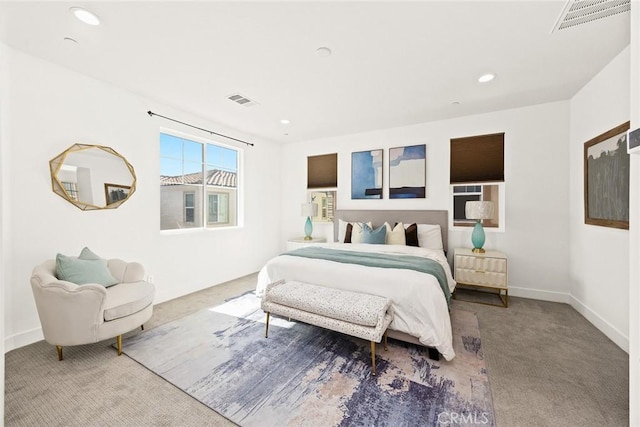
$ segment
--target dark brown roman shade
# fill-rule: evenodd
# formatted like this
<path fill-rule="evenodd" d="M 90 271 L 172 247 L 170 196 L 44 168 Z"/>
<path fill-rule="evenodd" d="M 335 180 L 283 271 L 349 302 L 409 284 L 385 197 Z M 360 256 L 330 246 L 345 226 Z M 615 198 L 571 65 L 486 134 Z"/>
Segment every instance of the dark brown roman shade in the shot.
<path fill-rule="evenodd" d="M 307 187 L 308 189 L 321 188 L 330 188 L 337 187 L 337 153 L 314 156 L 308 156 L 308 165 L 307 172 L 308 180 Z"/>
<path fill-rule="evenodd" d="M 504 133 L 450 139 L 450 183 L 462 183 L 479 182 L 504 181 Z"/>

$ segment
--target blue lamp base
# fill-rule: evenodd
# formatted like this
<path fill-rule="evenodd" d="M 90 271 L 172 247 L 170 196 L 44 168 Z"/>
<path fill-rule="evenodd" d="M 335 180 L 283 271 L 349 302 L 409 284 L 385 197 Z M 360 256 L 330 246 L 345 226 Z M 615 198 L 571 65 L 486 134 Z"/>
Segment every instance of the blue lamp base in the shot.
<path fill-rule="evenodd" d="M 480 221 L 477 221 L 474 227 L 471 238 L 474 247 L 472 251 L 475 253 L 485 253 L 483 246 L 485 242 L 485 233 L 482 225 Z"/>
<path fill-rule="evenodd" d="M 307 217 L 304 228 L 305 234 L 304 240 L 312 240 L 313 225 L 312 224 L 311 217 Z"/>

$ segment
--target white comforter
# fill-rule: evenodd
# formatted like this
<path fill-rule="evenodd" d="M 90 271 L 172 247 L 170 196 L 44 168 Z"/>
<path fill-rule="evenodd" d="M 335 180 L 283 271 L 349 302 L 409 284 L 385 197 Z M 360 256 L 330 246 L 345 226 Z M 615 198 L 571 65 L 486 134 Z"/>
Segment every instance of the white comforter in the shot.
<path fill-rule="evenodd" d="M 256 294 L 261 296 L 268 283 L 283 279 L 300 281 L 330 287 L 384 296 L 391 299 L 394 310 L 394 319 L 389 328 L 417 337 L 422 344 L 436 348 L 447 360 L 451 360 L 454 356 L 450 318 L 446 299 L 436 278 L 428 274 L 411 270 L 371 267 L 282 254 L 268 261 L 259 273 Z M 337 249 L 370 252 L 380 252 L 424 257 L 432 259 L 441 264 L 446 274 L 449 287 L 452 292 L 456 286 L 443 251 L 417 247 L 396 245 L 350 244 L 328 243 L 320 246 Z"/>

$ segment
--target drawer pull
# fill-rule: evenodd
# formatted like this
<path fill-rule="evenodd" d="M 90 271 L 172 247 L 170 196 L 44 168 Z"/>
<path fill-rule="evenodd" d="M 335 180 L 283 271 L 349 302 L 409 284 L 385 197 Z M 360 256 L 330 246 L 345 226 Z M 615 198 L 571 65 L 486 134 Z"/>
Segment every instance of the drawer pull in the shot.
<path fill-rule="evenodd" d="M 475 270 L 475 273 L 483 273 L 484 275 L 485 271 L 481 270 Z"/>

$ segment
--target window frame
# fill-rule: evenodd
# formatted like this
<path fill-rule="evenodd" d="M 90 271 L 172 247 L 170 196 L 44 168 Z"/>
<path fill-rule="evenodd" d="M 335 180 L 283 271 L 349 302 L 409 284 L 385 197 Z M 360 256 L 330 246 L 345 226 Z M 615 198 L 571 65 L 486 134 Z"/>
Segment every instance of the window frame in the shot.
<path fill-rule="evenodd" d="M 229 224 L 229 194 L 224 192 L 216 191 L 207 191 L 207 224 Z M 217 218 L 218 216 L 218 221 L 211 221 L 210 218 L 211 211 L 210 210 L 211 204 L 209 199 L 213 196 L 218 199 L 216 203 L 218 208 L 216 212 Z M 223 222 L 219 220 L 220 216 L 219 209 L 221 195 L 226 200 L 225 202 L 226 212 L 224 216 L 226 218 Z"/>
<path fill-rule="evenodd" d="M 196 191 L 183 191 L 183 217 L 185 224 L 196 224 Z M 192 195 L 192 200 L 193 206 L 187 206 L 187 197 Z M 191 214 L 194 220 L 189 221 L 189 215 L 186 211 L 191 210 Z"/>
<path fill-rule="evenodd" d="M 454 188 L 460 186 L 480 186 L 480 200 L 496 200 L 493 198 L 485 199 L 486 187 L 493 186 L 497 187 L 497 226 L 493 220 L 483 220 L 482 224 L 487 232 L 504 232 L 506 228 L 505 201 L 506 197 L 505 182 L 505 158 L 506 132 L 495 133 L 462 137 L 450 138 L 449 147 L 450 152 L 449 177 L 450 190 L 449 199 L 449 226 L 451 230 L 464 230 L 474 225 L 475 221 L 462 222 L 454 219 L 455 201 L 456 194 Z"/>
<path fill-rule="evenodd" d="M 483 220 L 483 227 L 486 232 L 504 232 L 506 228 L 505 211 L 505 182 L 471 182 L 469 183 L 460 183 L 450 184 L 449 205 L 449 222 L 451 230 L 467 230 L 475 225 L 475 221 L 469 220 L 469 223 L 456 223 L 454 219 L 454 199 L 455 195 L 454 191 L 454 187 L 459 186 L 481 186 L 480 196 L 480 200 L 483 200 L 484 186 L 497 186 L 498 190 L 498 225 L 486 224 Z M 474 193 L 457 193 L 460 194 L 479 194 L 476 192 Z"/>
<path fill-rule="evenodd" d="M 192 227 L 163 229 L 161 222 L 159 231 L 164 234 L 174 234 L 198 232 L 206 232 L 220 230 L 225 230 L 244 227 L 244 151 L 243 147 L 234 146 L 221 142 L 216 138 L 204 138 L 167 128 L 160 127 L 158 137 L 158 154 L 157 158 L 159 163 L 163 157 L 160 151 L 160 140 L 161 134 L 165 134 L 175 137 L 202 144 L 202 166 L 203 180 L 202 184 L 189 184 L 189 185 L 200 189 L 201 197 L 198 197 L 197 190 L 194 199 L 197 210 L 198 208 L 198 199 L 201 199 L 200 213 L 202 216 L 202 225 Z M 235 189 L 235 194 L 236 202 L 235 209 L 236 213 L 235 215 L 236 223 L 229 226 L 231 214 L 227 214 L 227 221 L 223 223 L 208 223 L 208 195 L 218 189 L 227 187 L 220 187 L 206 184 L 206 175 L 207 167 L 212 163 L 206 158 L 207 144 L 223 148 L 232 150 L 236 152 L 236 187 L 229 187 Z M 182 205 L 183 219 L 185 213 L 184 198 L 183 194 L 182 199 L 183 207 Z M 162 218 L 162 205 L 160 202 L 159 207 L 159 213 Z M 211 227 L 209 224 L 223 224 Z M 230 213 L 231 209 L 228 201 L 227 205 Z M 197 211 L 194 211 L 196 219 L 197 219 Z M 157 175 L 160 177 L 162 171 Z M 186 188 L 185 192 L 190 192 Z"/>

